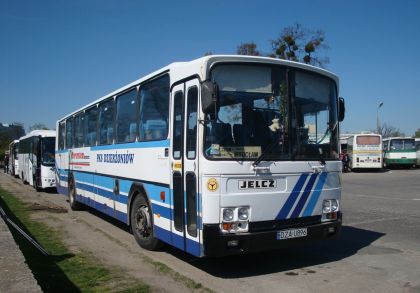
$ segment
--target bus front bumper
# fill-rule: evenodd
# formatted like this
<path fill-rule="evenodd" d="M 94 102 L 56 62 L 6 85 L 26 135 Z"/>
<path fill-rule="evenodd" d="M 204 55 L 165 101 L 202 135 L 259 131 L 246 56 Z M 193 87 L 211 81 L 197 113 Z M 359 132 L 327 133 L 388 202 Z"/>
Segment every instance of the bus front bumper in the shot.
<path fill-rule="evenodd" d="M 342 215 L 340 212 L 337 220 L 329 222 L 323 222 L 307 226 L 302 226 L 298 228 L 307 228 L 307 236 L 303 237 L 280 240 L 277 240 L 277 232 L 282 230 L 275 230 L 260 232 L 229 234 L 221 233 L 218 224 L 204 224 L 203 227 L 204 247 L 206 256 L 221 256 L 228 255 L 245 254 L 290 247 L 321 240 L 334 238 L 340 235 L 342 222 Z M 231 246 L 231 242 L 238 242 L 237 246 Z M 289 228 L 285 228 L 287 231 Z"/>

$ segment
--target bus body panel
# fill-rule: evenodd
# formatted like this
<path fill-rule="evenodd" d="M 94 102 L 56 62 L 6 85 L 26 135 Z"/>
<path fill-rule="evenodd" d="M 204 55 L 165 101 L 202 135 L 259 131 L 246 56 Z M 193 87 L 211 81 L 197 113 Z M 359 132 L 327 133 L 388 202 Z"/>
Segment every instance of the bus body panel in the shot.
<path fill-rule="evenodd" d="M 277 232 L 287 227 L 306 227 L 309 232 L 307 239 L 322 239 L 339 234 L 341 224 L 341 208 L 333 221 L 324 218 L 322 207 L 324 199 L 341 201 L 341 162 L 337 160 L 327 160 L 323 165 L 321 156 L 320 160 L 272 161 L 262 161 L 258 167 L 265 168 L 264 172 L 255 170 L 251 160 L 239 161 L 232 160 L 224 161 L 209 160 L 203 153 L 205 125 L 200 121 L 195 129 L 197 136 L 196 155 L 194 159 L 187 158 L 188 153 L 184 148 L 182 160 L 174 159 L 173 154 L 174 144 L 173 129 L 174 107 L 173 103 L 175 92 L 182 91 L 185 103 L 190 88 L 196 86 L 200 90 L 200 82 L 207 79 L 210 66 L 222 62 L 259 62 L 263 64 L 286 65 L 312 71 L 333 79 L 338 86 L 338 78 L 331 73 L 305 65 L 266 58 L 237 57 L 233 56 L 210 56 L 187 63 L 175 63 L 124 87 L 68 115 L 56 123 L 58 137 L 60 125 L 65 125 L 65 121 L 85 112 L 89 108 L 96 107 L 104 100 L 117 95 L 132 87 L 142 88 L 142 83 L 167 73 L 171 82 L 168 139 L 152 141 L 139 141 L 138 132 L 135 142 L 116 144 L 115 142 L 107 145 L 75 148 L 66 148 L 56 143 L 56 168 L 57 188 L 60 193 L 67 194 L 69 181 L 74 178 L 76 190 L 76 200 L 94 208 L 127 224 L 130 220 L 131 191 L 141 185 L 150 203 L 153 215 L 154 237 L 198 257 L 209 255 L 219 255 L 269 249 L 292 243 L 288 240 L 280 241 L 276 239 Z M 275 223 L 258 234 L 253 230 L 246 233 L 221 233 L 222 208 L 248 206 L 250 212 L 249 225 L 253 227 Z M 187 223 L 189 218 L 188 194 L 189 178 L 196 181 L 195 225 L 197 233 L 190 233 Z M 183 186 L 183 200 L 181 209 L 177 208 L 175 173 L 180 173 Z M 226 249 L 228 239 L 240 239 L 244 249 Z M 182 230 L 175 226 L 175 213 L 182 211 Z M 183 103 L 185 130 L 188 134 L 188 121 L 194 116 L 186 116 L 187 105 Z M 204 114 L 199 110 L 195 119 L 204 120 Z M 201 91 L 198 90 L 198 109 L 201 109 Z M 258 244 L 259 237 L 265 241 Z M 183 145 L 187 142 L 185 134 Z"/>

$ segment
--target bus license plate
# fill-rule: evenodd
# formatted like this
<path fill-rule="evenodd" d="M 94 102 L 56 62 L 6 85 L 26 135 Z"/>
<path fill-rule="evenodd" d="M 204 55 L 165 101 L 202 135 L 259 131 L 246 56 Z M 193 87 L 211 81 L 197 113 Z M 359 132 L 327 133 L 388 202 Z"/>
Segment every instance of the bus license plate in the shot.
<path fill-rule="evenodd" d="M 298 228 L 300 229 L 296 229 L 282 230 L 277 232 L 277 240 L 281 240 L 294 238 L 305 237 L 307 236 L 307 228 Z"/>

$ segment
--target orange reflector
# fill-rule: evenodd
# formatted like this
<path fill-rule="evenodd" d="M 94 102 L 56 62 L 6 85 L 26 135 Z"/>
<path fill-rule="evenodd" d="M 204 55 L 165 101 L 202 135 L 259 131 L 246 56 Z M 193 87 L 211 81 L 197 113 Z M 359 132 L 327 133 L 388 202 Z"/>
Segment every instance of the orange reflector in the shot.
<path fill-rule="evenodd" d="M 163 201 L 165 201 L 166 195 L 165 196 L 165 191 L 161 191 L 160 194 L 160 199 Z"/>
<path fill-rule="evenodd" d="M 223 230 L 229 231 L 230 229 L 231 231 L 232 225 L 232 223 L 224 223 L 222 224 Z"/>
<path fill-rule="evenodd" d="M 329 219 L 337 219 L 337 212 L 334 212 L 326 214 L 326 218 Z"/>

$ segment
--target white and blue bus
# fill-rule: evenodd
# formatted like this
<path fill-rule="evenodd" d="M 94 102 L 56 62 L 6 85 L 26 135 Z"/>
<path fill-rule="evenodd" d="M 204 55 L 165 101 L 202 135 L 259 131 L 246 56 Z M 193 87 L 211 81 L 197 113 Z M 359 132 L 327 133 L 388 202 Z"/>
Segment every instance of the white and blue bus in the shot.
<path fill-rule="evenodd" d="M 143 248 L 153 250 L 166 243 L 198 257 L 245 253 L 278 248 L 310 240 L 323 239 L 338 235 L 341 227 L 340 199 L 341 195 L 341 163 L 339 159 L 339 123 L 344 117 L 344 100 L 338 97 L 338 78 L 330 72 L 304 64 L 269 58 L 244 56 L 208 56 L 190 62 L 174 63 L 117 90 L 69 114 L 57 122 L 56 164 L 57 189 L 68 196 L 71 208 L 78 209 L 82 203 L 121 221 L 130 226 L 136 240 Z"/>
<path fill-rule="evenodd" d="M 37 190 L 48 188 L 55 188 L 56 184 L 55 179 L 55 139 L 56 131 L 52 130 L 33 130 L 28 134 L 20 138 L 19 141 L 18 160 L 20 177 L 23 183 L 27 183 L 32 186 Z"/>
<path fill-rule="evenodd" d="M 9 145 L 9 174 L 13 176 L 18 177 L 19 171 L 18 157 L 19 145 L 19 140 L 13 140 Z"/>

